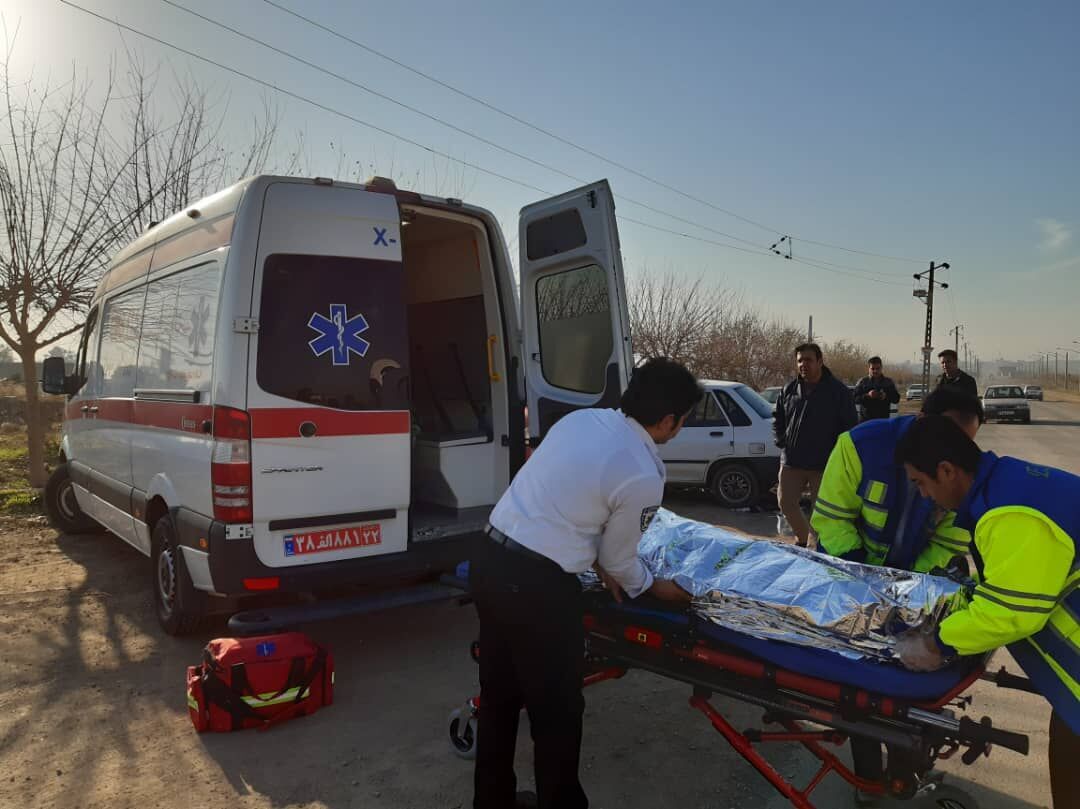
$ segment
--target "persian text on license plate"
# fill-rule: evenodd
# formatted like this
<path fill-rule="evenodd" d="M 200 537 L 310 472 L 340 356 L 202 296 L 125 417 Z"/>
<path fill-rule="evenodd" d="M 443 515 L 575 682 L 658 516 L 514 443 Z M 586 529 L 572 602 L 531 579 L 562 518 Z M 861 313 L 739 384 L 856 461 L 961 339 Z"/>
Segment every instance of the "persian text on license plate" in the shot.
<path fill-rule="evenodd" d="M 286 557 L 377 545 L 381 545 L 381 527 L 378 523 L 287 535 L 283 537 L 284 551 Z"/>

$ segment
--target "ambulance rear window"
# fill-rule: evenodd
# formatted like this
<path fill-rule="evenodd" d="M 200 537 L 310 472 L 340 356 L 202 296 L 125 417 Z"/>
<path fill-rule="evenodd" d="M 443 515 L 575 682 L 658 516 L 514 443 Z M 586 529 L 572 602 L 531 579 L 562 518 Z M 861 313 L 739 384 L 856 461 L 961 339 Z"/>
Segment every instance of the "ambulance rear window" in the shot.
<path fill-rule="evenodd" d="M 400 410 L 409 408 L 408 349 L 403 267 L 400 263 L 365 259 L 276 253 L 266 258 L 263 273 L 257 342 L 256 376 L 259 387 L 266 392 L 300 402 L 348 410 Z"/>

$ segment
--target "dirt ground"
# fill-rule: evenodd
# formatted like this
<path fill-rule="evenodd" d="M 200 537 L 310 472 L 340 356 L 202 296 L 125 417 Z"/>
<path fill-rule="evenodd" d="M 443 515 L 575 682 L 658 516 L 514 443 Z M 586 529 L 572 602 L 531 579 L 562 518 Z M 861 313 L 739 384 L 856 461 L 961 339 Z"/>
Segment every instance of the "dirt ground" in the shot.
<path fill-rule="evenodd" d="M 185 707 L 184 672 L 209 638 L 226 634 L 220 621 L 183 640 L 164 637 L 157 628 L 149 595 L 147 560 L 112 536 L 58 536 L 41 521 L 7 519 L 0 530 L 0 807 L 94 808 L 159 807 L 326 807 L 330 809 L 460 809 L 471 805 L 471 763 L 450 755 L 445 738 L 447 713 L 477 690 L 476 668 L 466 653 L 477 628 L 473 610 L 446 603 L 312 625 L 307 631 L 334 650 L 337 672 L 336 704 L 315 715 L 261 732 L 198 735 L 191 728 Z M 625 678 L 587 690 L 582 776 L 594 807 L 781 807 L 786 805 L 687 704 L 687 687 L 635 671 Z M 1045 793 L 1045 763 L 1002 751 L 978 767 L 956 768 L 985 806 L 1037 807 L 1016 796 Z M 768 753 L 779 772 L 805 782 L 812 773 L 811 761 L 800 749 L 780 744 Z M 1017 727 L 1016 715 L 1031 706 L 1024 702 L 994 720 L 1032 733 L 1038 751 L 1047 711 L 1028 697 L 1038 710 Z M 850 806 L 851 791 L 833 777 L 816 795 L 821 807 Z M 741 703 L 716 701 L 737 728 L 755 726 L 760 713 Z M 766 534 L 776 524 L 773 514 L 724 514 L 745 530 Z M 705 498 L 683 494 L 671 505 L 684 514 L 701 517 L 718 512 Z M 523 720 L 517 763 L 523 788 L 531 783 L 530 746 Z"/>

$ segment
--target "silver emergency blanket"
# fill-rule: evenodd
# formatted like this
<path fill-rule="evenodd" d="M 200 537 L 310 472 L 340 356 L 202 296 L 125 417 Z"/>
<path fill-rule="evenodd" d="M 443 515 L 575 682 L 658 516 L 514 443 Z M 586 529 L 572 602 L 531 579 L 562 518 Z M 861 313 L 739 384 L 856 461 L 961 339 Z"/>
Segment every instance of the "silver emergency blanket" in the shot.
<path fill-rule="evenodd" d="M 655 516 L 640 542 L 639 553 L 656 578 L 671 579 L 693 595 L 692 611 L 717 624 L 750 636 L 830 650 L 850 658 L 890 659 L 895 635 L 909 628 L 943 618 L 961 585 L 946 578 L 849 562 L 776 541 L 755 538 L 679 516 L 663 508 Z"/>

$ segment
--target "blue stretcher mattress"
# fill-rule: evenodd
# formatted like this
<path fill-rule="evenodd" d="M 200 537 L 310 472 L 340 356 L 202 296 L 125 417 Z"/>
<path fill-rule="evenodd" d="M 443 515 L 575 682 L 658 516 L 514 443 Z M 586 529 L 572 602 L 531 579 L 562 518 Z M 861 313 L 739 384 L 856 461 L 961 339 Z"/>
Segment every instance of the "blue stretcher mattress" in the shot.
<path fill-rule="evenodd" d="M 982 658 L 964 659 L 938 671 L 923 673 L 909 671 L 897 665 L 869 660 L 853 660 L 827 650 L 801 646 L 756 638 L 730 630 L 706 620 L 694 619 L 697 633 L 726 646 L 736 648 L 760 659 L 796 673 L 863 689 L 881 695 L 907 701 L 935 701 L 955 687 L 982 662 Z M 685 612 L 676 612 L 624 601 L 623 605 L 613 605 L 614 611 L 630 620 L 633 616 L 669 622 L 675 627 L 688 627 L 692 618 Z"/>

